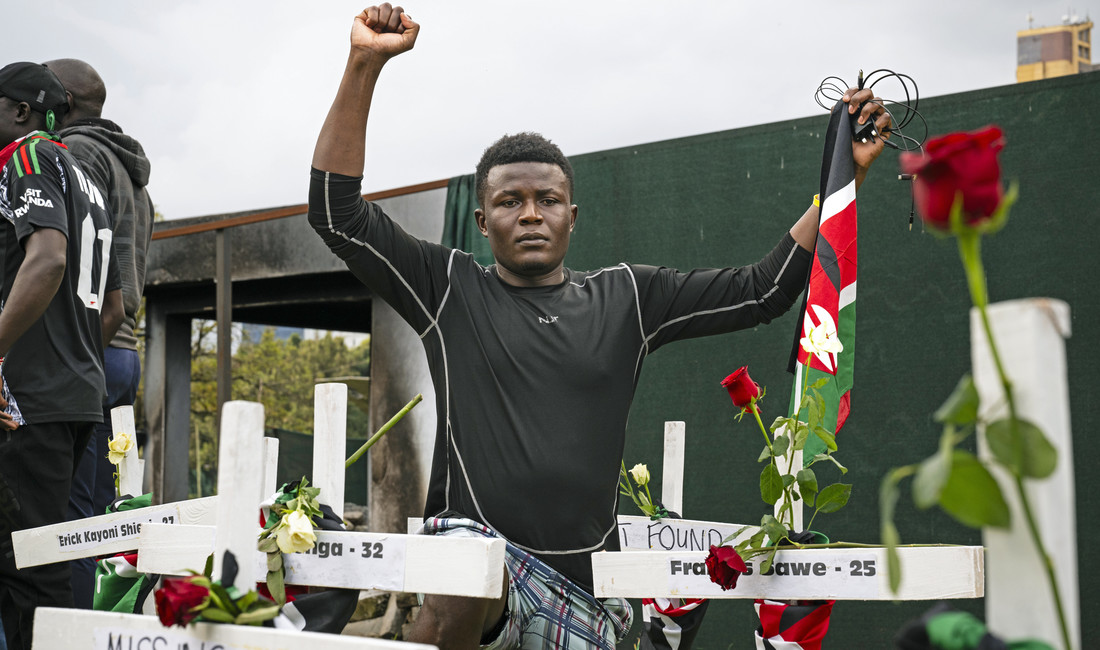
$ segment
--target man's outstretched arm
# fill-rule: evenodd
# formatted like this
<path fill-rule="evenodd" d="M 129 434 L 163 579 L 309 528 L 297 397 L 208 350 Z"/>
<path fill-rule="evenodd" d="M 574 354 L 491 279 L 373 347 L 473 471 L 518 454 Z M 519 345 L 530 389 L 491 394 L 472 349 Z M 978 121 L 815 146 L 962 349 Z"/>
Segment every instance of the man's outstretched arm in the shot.
<path fill-rule="evenodd" d="M 312 165 L 317 169 L 354 177 L 362 174 L 364 166 L 366 124 L 375 85 L 382 68 L 389 59 L 412 48 L 420 28 L 400 7 L 393 7 L 388 3 L 366 9 L 354 18 L 351 36 L 351 47 L 346 67 L 337 94 L 323 125 L 316 144 Z"/>

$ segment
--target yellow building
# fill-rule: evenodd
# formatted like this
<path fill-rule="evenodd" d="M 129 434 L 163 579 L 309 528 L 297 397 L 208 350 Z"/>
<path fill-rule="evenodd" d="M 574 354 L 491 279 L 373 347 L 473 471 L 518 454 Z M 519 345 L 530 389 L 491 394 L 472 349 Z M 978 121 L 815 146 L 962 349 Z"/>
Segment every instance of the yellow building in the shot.
<path fill-rule="evenodd" d="M 1018 65 L 1016 74 L 1017 82 L 1024 82 L 1074 74 L 1090 71 L 1096 67 L 1091 64 L 1091 30 L 1093 23 L 1087 18 L 1082 23 L 1074 19 L 1065 18 L 1063 24 L 1051 27 L 1041 27 L 1017 32 Z"/>

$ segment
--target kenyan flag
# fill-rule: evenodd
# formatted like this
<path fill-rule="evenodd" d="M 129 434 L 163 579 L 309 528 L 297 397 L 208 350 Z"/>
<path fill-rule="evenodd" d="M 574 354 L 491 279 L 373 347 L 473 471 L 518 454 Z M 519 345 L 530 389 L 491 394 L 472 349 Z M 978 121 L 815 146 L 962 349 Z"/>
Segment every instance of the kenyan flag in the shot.
<path fill-rule="evenodd" d="M 806 365 L 810 366 L 808 383 L 812 384 L 821 377 L 833 376 L 821 390 L 827 408 L 823 423 L 827 428 L 835 422 L 834 432 L 839 433 L 850 411 L 850 390 L 853 384 L 857 259 L 857 216 L 851 130 L 847 104 L 839 101 L 832 111 L 824 148 L 820 187 L 821 200 L 819 230 L 800 322 L 791 359 L 791 369 L 795 376 L 790 413 L 794 413 L 801 397 Z M 826 353 L 811 355 L 800 348 L 799 339 L 823 323 L 829 332 L 837 332 L 844 349 L 839 355 Z M 808 463 L 815 455 L 826 451 L 824 443 L 815 436 L 810 436 L 804 448 L 803 463 Z"/>

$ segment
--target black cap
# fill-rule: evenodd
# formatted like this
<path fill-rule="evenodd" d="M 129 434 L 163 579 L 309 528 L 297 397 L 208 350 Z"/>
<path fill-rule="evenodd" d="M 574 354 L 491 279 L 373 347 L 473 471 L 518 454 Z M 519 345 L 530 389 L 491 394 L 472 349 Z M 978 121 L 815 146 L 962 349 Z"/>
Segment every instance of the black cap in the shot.
<path fill-rule="evenodd" d="M 60 116 L 69 110 L 65 88 L 55 74 L 42 64 L 27 62 L 10 63 L 0 70 L 0 96 L 4 96 L 20 102 L 26 102 L 35 110 L 43 114 L 51 110 Z"/>

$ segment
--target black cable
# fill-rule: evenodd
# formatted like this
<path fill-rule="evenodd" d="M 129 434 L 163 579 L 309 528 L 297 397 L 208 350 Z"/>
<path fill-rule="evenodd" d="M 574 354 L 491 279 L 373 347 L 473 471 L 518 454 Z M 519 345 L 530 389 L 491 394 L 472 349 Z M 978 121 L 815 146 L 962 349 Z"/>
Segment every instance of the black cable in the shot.
<path fill-rule="evenodd" d="M 890 116 L 891 124 L 883 130 L 883 134 L 896 135 L 900 143 L 884 138 L 884 145 L 899 151 L 923 151 L 923 145 L 928 137 L 928 123 L 918 109 L 919 101 L 919 92 L 915 80 L 909 75 L 882 68 L 865 75 L 860 69 L 857 84 L 853 85 L 836 76 L 829 76 L 822 80 L 815 92 L 815 102 L 829 112 L 843 97 L 849 88 L 872 89 L 878 84 L 892 80 L 900 86 L 900 94 L 904 94 L 904 101 L 882 99 L 874 102 L 882 107 Z M 923 133 L 918 137 L 913 137 L 903 132 L 915 119 L 919 120 Z M 912 229 L 914 211 L 912 204 L 909 215 L 909 229 Z M 899 175 L 899 180 L 912 180 L 911 176 Z M 875 135 L 873 131 L 869 137 L 873 139 Z"/>
<path fill-rule="evenodd" d="M 908 75 L 883 68 L 875 70 L 865 75 L 860 71 L 858 84 L 850 84 L 840 77 L 830 76 L 823 79 L 815 92 L 815 102 L 825 110 L 831 110 L 836 103 L 841 100 L 848 89 L 854 87 L 874 89 L 878 85 L 892 80 L 900 86 L 900 94 L 904 95 L 904 100 L 896 100 L 882 99 L 881 104 L 891 117 L 891 125 L 884 132 L 898 135 L 902 141 L 901 145 L 886 140 L 886 145 L 892 148 L 905 151 L 920 150 L 928 135 L 927 123 L 919 111 L 919 93 L 916 82 Z M 901 132 L 918 118 L 923 131 L 920 137 L 912 137 Z"/>

